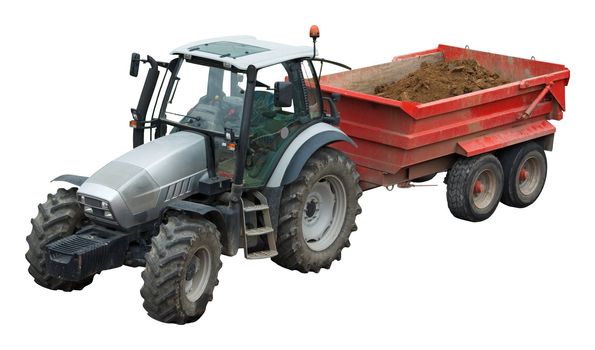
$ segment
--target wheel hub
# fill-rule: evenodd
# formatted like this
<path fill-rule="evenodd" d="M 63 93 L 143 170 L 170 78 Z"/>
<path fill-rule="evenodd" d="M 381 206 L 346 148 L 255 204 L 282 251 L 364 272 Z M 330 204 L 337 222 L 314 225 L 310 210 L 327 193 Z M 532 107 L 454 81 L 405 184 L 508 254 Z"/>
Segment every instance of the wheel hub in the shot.
<path fill-rule="evenodd" d="M 528 157 L 522 164 L 519 171 L 518 179 L 518 183 L 519 189 L 522 195 L 529 196 L 539 187 L 540 180 L 542 177 L 542 171 L 538 161 L 535 157 Z"/>
<path fill-rule="evenodd" d="M 316 198 L 312 198 L 308 203 L 307 201 L 304 211 L 306 219 L 308 222 L 312 222 L 318 219 L 320 210 L 319 207 L 319 200 Z"/>
<path fill-rule="evenodd" d="M 335 175 L 327 175 L 313 185 L 307 197 L 303 208 L 302 221 L 302 229 L 303 237 L 309 248 L 315 251 L 321 251 L 326 249 L 333 244 L 341 231 L 346 213 L 347 202 L 345 189 L 341 181 Z"/>
<path fill-rule="evenodd" d="M 201 297 L 205 290 L 211 273 L 211 265 L 210 254 L 207 248 L 201 246 L 190 259 L 186 268 L 185 274 L 184 286 L 184 292 L 187 299 L 191 302 L 195 302 Z"/>
<path fill-rule="evenodd" d="M 477 180 L 474 185 L 473 192 L 475 194 L 479 194 L 484 191 L 484 187 L 480 180 Z"/>
<path fill-rule="evenodd" d="M 486 169 L 479 174 L 475 180 L 471 191 L 472 193 L 472 201 L 475 206 L 480 209 L 486 208 L 492 203 L 495 193 L 497 187 L 495 174 L 490 170 Z"/>
<path fill-rule="evenodd" d="M 522 182 L 526 181 L 529 176 L 527 169 L 523 167 L 520 171 L 519 176 L 519 181 Z"/>

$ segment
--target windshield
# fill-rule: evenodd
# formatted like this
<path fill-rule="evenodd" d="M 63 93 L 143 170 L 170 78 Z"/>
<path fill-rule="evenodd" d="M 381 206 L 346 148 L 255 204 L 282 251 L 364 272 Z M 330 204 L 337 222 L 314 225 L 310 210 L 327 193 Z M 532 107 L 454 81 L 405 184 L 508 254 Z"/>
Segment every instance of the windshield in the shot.
<path fill-rule="evenodd" d="M 244 73 L 235 73 L 223 69 L 184 62 L 181 66 L 172 92 L 165 113 L 167 119 L 205 130 L 214 132 L 223 133 L 226 128 L 233 129 L 235 134 L 238 135 L 241 122 L 246 82 Z M 172 133 L 178 130 L 174 127 Z"/>

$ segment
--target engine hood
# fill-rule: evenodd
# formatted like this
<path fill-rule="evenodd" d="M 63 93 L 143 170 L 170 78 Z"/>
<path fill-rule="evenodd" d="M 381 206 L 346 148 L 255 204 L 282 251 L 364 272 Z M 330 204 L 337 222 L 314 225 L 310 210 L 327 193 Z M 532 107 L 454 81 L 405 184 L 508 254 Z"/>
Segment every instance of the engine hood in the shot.
<path fill-rule="evenodd" d="M 121 227 L 128 228 L 157 218 L 164 205 L 171 200 L 189 195 L 197 189 L 199 180 L 206 172 L 205 140 L 203 136 L 191 132 L 181 131 L 160 138 L 140 146 L 109 163 L 86 180 L 79 189 L 79 194 L 85 198 L 107 202 L 113 216 Z M 101 211 L 94 210 L 93 214 L 87 213 L 89 218 L 108 223 Z"/>

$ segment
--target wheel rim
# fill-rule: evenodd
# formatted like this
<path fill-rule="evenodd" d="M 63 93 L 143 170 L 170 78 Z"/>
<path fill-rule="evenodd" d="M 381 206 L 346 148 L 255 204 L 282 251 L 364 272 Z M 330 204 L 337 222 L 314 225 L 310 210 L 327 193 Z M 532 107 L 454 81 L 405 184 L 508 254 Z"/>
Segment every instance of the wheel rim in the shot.
<path fill-rule="evenodd" d="M 204 247 L 200 247 L 194 254 L 188 263 L 186 267 L 184 286 L 184 289 L 186 297 L 190 302 L 196 302 L 201 297 L 205 290 L 211 273 L 211 260 L 209 251 Z"/>
<path fill-rule="evenodd" d="M 520 193 L 526 196 L 529 196 L 535 192 L 539 185 L 542 175 L 542 169 L 539 164 L 539 161 L 534 157 L 528 157 L 521 165 L 518 172 L 518 186 Z"/>
<path fill-rule="evenodd" d="M 309 248 L 315 251 L 323 251 L 333 244 L 341 231 L 346 213 L 346 191 L 341 181 L 335 175 L 328 175 L 321 178 L 312 188 L 307 198 L 303 209 L 302 222 L 302 230 L 304 238 Z"/>
<path fill-rule="evenodd" d="M 496 193 L 497 185 L 497 181 L 496 176 L 492 170 L 485 169 L 476 177 L 471 190 L 471 198 L 474 205 L 479 209 L 484 209 L 490 206 L 494 202 L 494 198 Z"/>

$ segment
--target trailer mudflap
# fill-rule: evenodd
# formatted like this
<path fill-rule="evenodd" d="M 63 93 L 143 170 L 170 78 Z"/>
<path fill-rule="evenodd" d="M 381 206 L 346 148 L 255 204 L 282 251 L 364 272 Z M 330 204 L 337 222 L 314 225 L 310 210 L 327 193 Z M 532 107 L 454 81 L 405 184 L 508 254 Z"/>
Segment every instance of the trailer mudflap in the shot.
<path fill-rule="evenodd" d="M 478 137 L 458 142 L 457 145 L 457 153 L 469 157 L 507 147 L 508 146 L 554 134 L 556 129 L 552 124 L 544 120 L 532 122 L 513 127 L 502 130 L 496 130 Z"/>
<path fill-rule="evenodd" d="M 49 257 L 47 264 L 47 270 L 50 275 L 63 280 L 74 281 L 79 281 L 91 276 L 104 270 L 118 267 L 123 265 L 125 258 L 129 242 L 128 235 L 101 227 L 97 226 L 91 226 L 81 230 L 75 234 L 58 240 L 47 245 L 47 250 Z"/>

